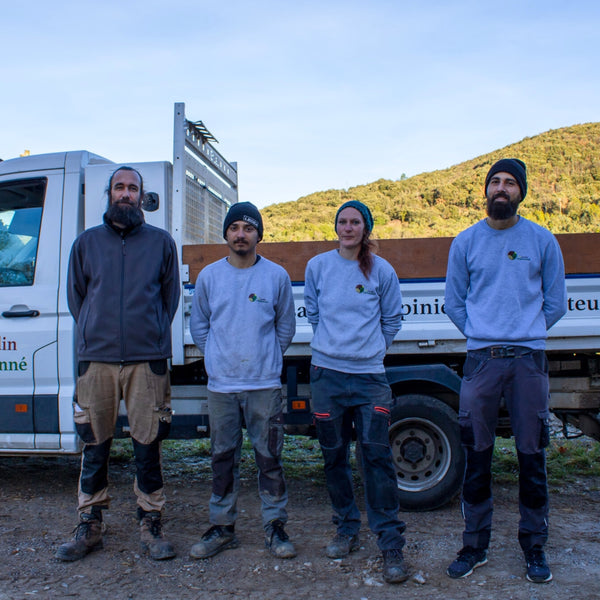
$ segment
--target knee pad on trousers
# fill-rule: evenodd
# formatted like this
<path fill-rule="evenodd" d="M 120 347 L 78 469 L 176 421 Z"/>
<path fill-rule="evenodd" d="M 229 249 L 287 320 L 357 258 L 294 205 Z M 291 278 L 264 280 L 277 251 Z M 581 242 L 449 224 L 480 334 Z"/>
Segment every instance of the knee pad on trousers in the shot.
<path fill-rule="evenodd" d="M 233 491 L 234 477 L 233 473 L 235 465 L 235 448 L 218 454 L 213 454 L 212 461 L 212 470 L 213 474 L 212 489 L 214 495 L 222 498 Z"/>
<path fill-rule="evenodd" d="M 476 451 L 471 448 L 467 448 L 467 464 L 465 474 L 463 489 L 463 499 L 470 504 L 478 504 L 490 498 L 491 496 L 491 461 L 493 453 L 493 446 L 483 451 Z"/>
<path fill-rule="evenodd" d="M 517 451 L 519 462 L 520 471 L 519 478 L 519 495 L 522 504 L 528 508 L 535 509 L 543 507 L 548 501 L 545 453 L 541 452 L 533 454 L 525 454 Z"/>
<path fill-rule="evenodd" d="M 282 469 L 278 457 L 264 456 L 257 452 L 255 454 L 256 463 L 259 470 L 259 483 L 260 489 L 266 491 L 271 495 L 277 497 L 282 496 L 285 492 L 285 486 Z"/>
<path fill-rule="evenodd" d="M 112 439 L 111 438 L 100 444 L 86 444 L 83 449 L 83 455 L 80 479 L 80 487 L 83 492 L 91 495 L 102 490 L 108 486 L 108 464 Z"/>
<path fill-rule="evenodd" d="M 163 484 L 160 462 L 160 445 L 159 441 L 155 441 L 147 445 L 143 444 L 132 438 L 137 471 L 136 476 L 139 489 L 146 494 L 150 494 L 162 488 Z"/>

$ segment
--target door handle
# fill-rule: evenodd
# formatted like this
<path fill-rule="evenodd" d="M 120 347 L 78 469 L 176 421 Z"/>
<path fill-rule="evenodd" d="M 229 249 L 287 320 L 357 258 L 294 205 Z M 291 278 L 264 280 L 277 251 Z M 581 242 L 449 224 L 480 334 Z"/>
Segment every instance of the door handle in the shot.
<path fill-rule="evenodd" d="M 35 309 L 31 309 L 25 305 L 14 305 L 7 311 L 2 312 L 2 316 L 6 318 L 34 317 L 41 315 L 39 311 Z"/>

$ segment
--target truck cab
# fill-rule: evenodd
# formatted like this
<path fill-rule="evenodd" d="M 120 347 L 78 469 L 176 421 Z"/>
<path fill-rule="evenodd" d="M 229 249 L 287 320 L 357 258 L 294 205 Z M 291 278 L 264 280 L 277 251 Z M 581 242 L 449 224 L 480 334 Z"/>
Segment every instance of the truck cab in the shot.
<path fill-rule="evenodd" d="M 0 446 L 6 451 L 78 451 L 79 443 L 75 434 L 70 406 L 74 392 L 73 324 L 66 302 L 65 288 L 68 258 L 72 241 L 83 225 L 84 171 L 86 165 L 109 163 L 106 159 L 87 152 L 63 152 L 15 159 L 0 163 L 0 377 L 2 392 L 0 399 Z"/>

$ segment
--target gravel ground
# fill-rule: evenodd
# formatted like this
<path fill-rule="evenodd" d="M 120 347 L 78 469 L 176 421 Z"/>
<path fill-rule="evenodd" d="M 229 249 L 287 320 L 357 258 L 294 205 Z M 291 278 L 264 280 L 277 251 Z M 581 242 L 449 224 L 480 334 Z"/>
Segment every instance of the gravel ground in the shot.
<path fill-rule="evenodd" d="M 188 465 L 168 464 L 166 485 L 169 499 L 164 525 L 179 554 L 171 561 L 155 562 L 140 554 L 132 486 L 133 468 L 128 462 L 111 465 L 112 506 L 104 515 L 107 526 L 104 548 L 75 563 L 62 563 L 53 557 L 58 545 L 69 538 L 76 521 L 75 500 L 79 463 L 78 457 L 42 458 L 0 458 L 0 600 L 40 598 L 130 599 L 207 598 L 364 600 L 409 599 L 587 600 L 600 598 L 600 478 L 586 478 L 551 494 L 551 536 L 546 551 L 555 579 L 549 584 L 532 584 L 526 580 L 523 558 L 516 539 L 518 486 L 495 486 L 495 522 L 488 564 L 466 579 L 455 581 L 445 576 L 445 569 L 460 547 L 462 523 L 457 499 L 435 512 L 400 514 L 407 524 L 405 555 L 413 571 L 410 580 L 396 587 L 382 582 L 381 563 L 375 542 L 365 523 L 361 534 L 362 548 L 345 560 L 329 560 L 322 552 L 333 532 L 329 502 L 324 488 L 311 482 L 291 481 L 288 532 L 298 548 L 297 559 L 275 560 L 264 547 L 255 479 L 244 480 L 240 503 L 241 514 L 236 528 L 242 545 L 205 561 L 193 561 L 187 553 L 206 528 L 210 481 L 206 473 L 190 474 Z"/>

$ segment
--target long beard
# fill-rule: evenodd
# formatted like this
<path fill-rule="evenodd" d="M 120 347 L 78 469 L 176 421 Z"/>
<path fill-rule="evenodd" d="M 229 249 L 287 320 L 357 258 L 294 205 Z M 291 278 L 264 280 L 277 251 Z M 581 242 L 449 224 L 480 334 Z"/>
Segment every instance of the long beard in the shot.
<path fill-rule="evenodd" d="M 517 213 L 518 207 L 518 203 L 515 204 L 508 199 L 508 202 L 504 203 L 494 201 L 500 196 L 497 196 L 492 199 L 488 199 L 487 206 L 487 213 L 489 217 L 495 220 L 506 220 L 511 218 Z"/>
<path fill-rule="evenodd" d="M 105 215 L 108 221 L 114 224 L 121 225 L 124 229 L 129 230 L 145 222 L 142 210 L 138 207 L 125 203 L 116 202 L 110 205 L 107 210 Z"/>

